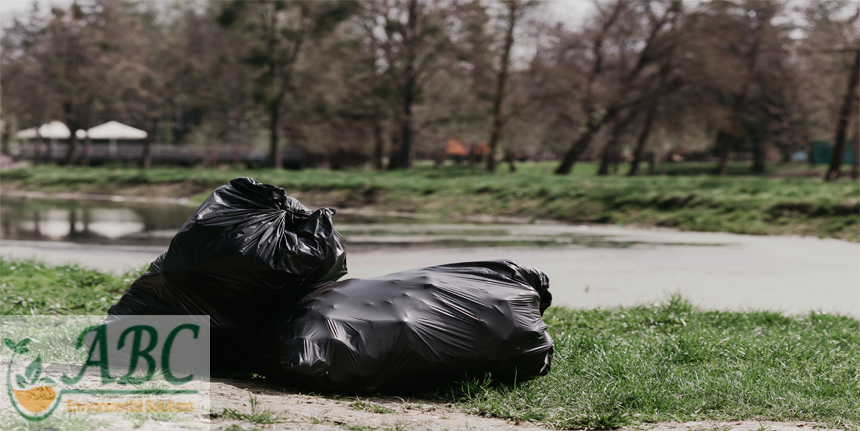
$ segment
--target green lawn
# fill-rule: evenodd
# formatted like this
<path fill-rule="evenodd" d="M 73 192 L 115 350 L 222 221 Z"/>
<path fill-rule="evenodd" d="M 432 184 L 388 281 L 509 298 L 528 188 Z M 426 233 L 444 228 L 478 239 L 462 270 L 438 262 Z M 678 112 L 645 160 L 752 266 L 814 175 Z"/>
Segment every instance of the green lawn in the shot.
<path fill-rule="evenodd" d="M 454 401 L 473 413 L 523 421 L 538 421 L 557 428 L 609 428 L 657 421 L 738 420 L 801 421 L 854 430 L 860 426 L 860 321 L 849 317 L 815 313 L 794 317 L 766 311 L 731 312 L 699 310 L 680 297 L 669 297 L 664 303 L 623 308 L 585 310 L 550 308 L 544 318 L 555 341 L 556 350 L 550 375 L 509 388 L 478 381 L 441 389 L 428 398 Z M 117 277 L 73 266 L 47 266 L 30 261 L 0 260 L 0 314 L 103 314 L 139 273 Z"/>
<path fill-rule="evenodd" d="M 494 388 L 474 382 L 455 389 L 451 394 L 472 412 L 523 421 L 535 420 L 560 428 L 609 428 L 645 422 L 710 420 L 811 421 L 846 429 L 856 429 L 860 423 L 860 322 L 848 317 L 814 313 L 802 316 L 787 316 L 772 312 L 723 312 L 698 310 L 681 298 L 671 297 L 663 304 L 601 310 L 575 310 L 551 308 L 544 317 L 555 340 L 556 353 L 549 376 L 511 388 Z"/>
<path fill-rule="evenodd" d="M 622 176 L 596 177 L 594 164 L 578 164 L 575 173 L 568 176 L 552 175 L 552 163 L 522 163 L 517 173 L 499 172 L 491 175 L 482 169 L 465 166 L 420 166 L 412 171 L 380 172 L 358 169 L 346 171 L 312 170 L 294 171 L 157 168 L 145 171 L 137 169 L 40 167 L 6 171 L 0 177 L 4 190 L 19 189 L 52 192 L 71 192 L 179 197 L 200 201 L 213 189 L 238 176 L 251 176 L 262 182 L 278 185 L 311 206 L 365 207 L 375 209 L 418 213 L 440 220 L 456 220 L 469 215 L 515 216 L 530 219 L 549 219 L 574 223 L 604 223 L 625 225 L 670 227 L 684 230 L 728 232 L 763 235 L 797 234 L 839 238 L 860 242 L 860 183 L 848 179 L 824 184 L 819 178 L 796 177 L 682 175 L 686 172 L 704 172 L 713 167 L 704 163 L 672 164 L 667 175 L 629 178 Z M 781 173 L 790 173 L 806 166 L 788 165 Z M 733 165 L 733 173 L 746 172 L 745 165 Z"/>

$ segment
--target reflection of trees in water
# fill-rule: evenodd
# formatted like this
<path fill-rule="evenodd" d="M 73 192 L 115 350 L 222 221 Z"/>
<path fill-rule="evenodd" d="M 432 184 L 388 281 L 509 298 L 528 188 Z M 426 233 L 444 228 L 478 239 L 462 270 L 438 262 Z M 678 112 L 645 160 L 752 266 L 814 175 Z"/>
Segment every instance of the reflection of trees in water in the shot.
<path fill-rule="evenodd" d="M 81 242 L 147 244 L 155 242 L 162 243 L 163 239 L 149 239 L 148 234 L 152 232 L 178 230 L 195 208 L 175 205 L 119 204 L 103 202 L 58 201 L 25 199 L 4 199 L 2 206 L 2 217 L 0 221 L 0 233 L 4 239 L 36 240 L 55 240 Z"/>
<path fill-rule="evenodd" d="M 69 234 L 65 237 L 71 240 L 86 237 L 92 234 L 89 228 L 90 220 L 90 213 L 88 208 L 83 208 L 77 209 L 73 208 L 68 210 Z M 80 224 L 81 228 L 78 231 L 78 216 L 80 213 Z"/>

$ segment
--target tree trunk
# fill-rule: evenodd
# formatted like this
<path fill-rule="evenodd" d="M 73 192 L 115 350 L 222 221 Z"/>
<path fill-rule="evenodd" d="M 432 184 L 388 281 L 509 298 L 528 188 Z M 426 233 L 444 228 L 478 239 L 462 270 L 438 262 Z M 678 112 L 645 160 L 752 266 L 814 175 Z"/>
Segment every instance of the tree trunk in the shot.
<path fill-rule="evenodd" d="M 852 171 L 851 177 L 855 180 L 860 179 L 860 119 L 856 114 L 854 117 L 854 121 L 852 154 Z"/>
<path fill-rule="evenodd" d="M 91 138 L 87 135 L 84 142 L 84 151 L 82 160 L 80 165 L 87 167 L 90 165 L 90 159 L 92 151 Z"/>
<path fill-rule="evenodd" d="M 412 169 L 411 145 L 413 137 L 411 111 L 411 105 L 404 111 L 410 111 L 401 118 L 399 141 L 393 146 L 389 164 L 389 170 L 404 169 Z"/>
<path fill-rule="evenodd" d="M 513 152 L 506 152 L 505 159 L 505 160 L 508 164 L 509 168 L 509 172 L 513 173 L 517 171 L 516 165 L 516 161 Z"/>
<path fill-rule="evenodd" d="M 384 140 L 382 134 L 382 127 L 379 121 L 375 119 L 373 126 L 373 131 L 375 143 L 374 152 L 374 168 L 378 171 L 384 170 L 383 169 Z"/>
<path fill-rule="evenodd" d="M 510 54 L 514 40 L 514 31 L 516 23 L 518 7 L 515 1 L 507 1 L 508 13 L 508 26 L 505 37 L 499 72 L 497 76 L 496 88 L 493 101 L 493 121 L 490 139 L 488 144 L 490 149 L 487 164 L 487 169 L 491 172 L 495 172 L 496 166 L 496 156 L 498 144 L 504 124 L 503 111 L 504 98 L 508 72 Z"/>
<path fill-rule="evenodd" d="M 618 144 L 618 135 L 614 133 L 610 137 L 604 148 L 597 175 L 600 176 L 607 176 L 609 173 L 609 168 L 616 158 L 616 148 Z"/>
<path fill-rule="evenodd" d="M 45 160 L 45 161 L 50 162 L 52 156 L 54 152 L 54 150 L 56 139 L 52 138 L 48 140 L 47 145 L 47 150 L 43 156 Z"/>
<path fill-rule="evenodd" d="M 418 0 L 410 0 L 408 4 L 408 16 L 405 30 L 402 34 L 404 39 L 402 44 L 405 48 L 407 57 L 404 75 L 405 81 L 401 89 L 402 104 L 401 109 L 399 145 L 393 145 L 389 165 L 389 170 L 412 169 L 412 152 L 413 128 L 412 107 L 415 101 L 418 85 L 418 71 L 416 71 L 416 63 L 417 59 L 415 38 L 418 32 Z"/>
<path fill-rule="evenodd" d="M 834 149 L 829 168 L 824 178 L 825 182 L 838 178 L 843 160 L 846 134 L 853 103 L 860 79 L 860 48 L 855 53 L 855 57 L 849 78 L 848 87 L 845 95 L 837 124 Z"/>
<path fill-rule="evenodd" d="M 41 151 L 43 143 L 43 138 L 35 138 L 33 144 L 33 166 L 40 166 L 42 157 Z"/>
<path fill-rule="evenodd" d="M 652 176 L 656 174 L 656 161 L 657 157 L 656 153 L 653 152 L 648 155 L 648 176 Z"/>
<path fill-rule="evenodd" d="M 143 143 L 143 149 L 142 162 L 141 167 L 145 170 L 150 168 L 152 159 L 151 152 L 151 142 L 149 138 L 146 138 Z"/>
<path fill-rule="evenodd" d="M 643 128 L 639 135 L 628 175 L 632 177 L 637 175 L 638 167 L 642 159 L 645 146 L 653 124 L 659 102 L 656 97 L 652 102 L 646 115 L 645 121 L 643 125 Z"/>
<path fill-rule="evenodd" d="M 571 146 L 570 150 L 566 153 L 562 162 L 556 170 L 554 174 L 565 175 L 570 173 L 574 164 L 588 147 L 595 134 L 609 121 L 613 120 L 618 113 L 618 109 L 614 106 L 611 106 L 602 117 L 598 119 L 591 116 L 585 128 Z"/>
<path fill-rule="evenodd" d="M 10 129 L 11 127 L 11 123 L 8 119 L 4 122 L 4 126 L 2 131 L 0 131 L 0 154 L 6 155 L 10 155 L 10 137 L 11 133 Z"/>
<path fill-rule="evenodd" d="M 73 127 L 69 129 L 71 130 L 70 143 L 67 154 L 66 166 L 72 166 L 75 164 L 78 154 L 78 139 L 76 135 L 77 127 Z"/>
<path fill-rule="evenodd" d="M 614 126 L 608 141 L 604 148 L 600 166 L 598 172 L 598 176 L 604 176 L 609 174 L 609 169 L 611 164 L 616 164 L 619 157 L 619 139 L 633 119 L 635 118 L 637 113 L 635 109 L 631 106 L 626 117 L 618 119 Z"/>
<path fill-rule="evenodd" d="M 270 152 L 269 156 L 270 166 L 275 169 L 278 170 L 282 169 L 281 149 L 278 142 L 278 125 L 279 109 L 276 107 L 270 107 L 269 113 L 270 119 L 269 117 L 270 145 Z"/>
<path fill-rule="evenodd" d="M 753 144 L 753 162 L 751 168 L 751 172 L 755 174 L 760 174 L 764 173 L 765 169 L 766 147 L 766 142 L 756 140 Z"/>
<path fill-rule="evenodd" d="M 766 12 L 760 21 L 758 26 L 755 31 L 754 39 L 747 58 L 744 80 L 732 108 L 730 125 L 731 129 L 731 136 L 726 140 L 721 153 L 717 175 L 725 175 L 727 172 L 727 166 L 728 160 L 731 154 L 733 145 L 742 138 L 742 124 L 741 115 L 748 93 L 750 84 L 754 77 L 755 67 L 764 30 L 770 18 L 770 13 Z"/>

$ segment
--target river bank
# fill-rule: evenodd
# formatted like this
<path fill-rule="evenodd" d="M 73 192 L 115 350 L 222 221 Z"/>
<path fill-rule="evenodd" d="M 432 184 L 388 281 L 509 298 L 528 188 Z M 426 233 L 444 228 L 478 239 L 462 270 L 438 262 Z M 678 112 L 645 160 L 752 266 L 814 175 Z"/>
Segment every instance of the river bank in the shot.
<path fill-rule="evenodd" d="M 550 164 L 522 163 L 518 172 L 493 174 L 463 166 L 418 167 L 412 171 L 379 172 L 366 170 L 334 171 L 317 169 L 298 171 L 156 168 L 151 170 L 46 166 L 4 171 L 0 177 L 0 194 L 35 192 L 69 197 L 98 195 L 116 199 L 156 199 L 199 203 L 215 188 L 238 176 L 250 176 L 262 182 L 280 186 L 309 206 L 361 210 L 374 214 L 399 213 L 434 221 L 461 220 L 472 218 L 497 218 L 521 221 L 550 220 L 566 223 L 588 223 L 646 227 L 668 227 L 686 231 L 725 232 L 759 235 L 798 235 L 836 238 L 860 242 L 860 183 L 846 180 L 829 183 L 805 177 L 697 176 L 595 177 L 589 164 L 579 167 L 577 173 L 567 176 L 552 175 Z"/>

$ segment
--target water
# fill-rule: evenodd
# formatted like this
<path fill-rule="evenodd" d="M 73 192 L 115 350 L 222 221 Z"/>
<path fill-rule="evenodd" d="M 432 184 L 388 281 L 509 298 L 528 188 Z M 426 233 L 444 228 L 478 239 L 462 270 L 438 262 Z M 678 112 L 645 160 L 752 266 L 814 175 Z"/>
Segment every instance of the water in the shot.
<path fill-rule="evenodd" d="M 0 240 L 53 241 L 62 241 L 82 244 L 167 246 L 175 233 L 196 208 L 184 205 L 149 203 L 129 203 L 88 200 L 63 200 L 4 197 L 0 202 Z"/>
<path fill-rule="evenodd" d="M 0 202 L 0 240 L 13 241 L 59 241 L 80 244 L 129 246 L 168 246 L 171 239 L 196 208 L 190 205 L 159 203 L 120 202 L 88 200 L 37 199 L 5 196 Z M 639 245 L 643 242 L 624 240 L 587 232 L 580 227 L 565 225 L 478 224 L 474 223 L 446 224 L 423 223 L 420 218 L 400 216 L 359 214 L 344 210 L 335 216 L 335 226 L 345 236 L 350 247 L 354 249 L 379 248 L 463 248 L 504 246 L 537 247 L 580 246 L 613 248 Z"/>
<path fill-rule="evenodd" d="M 489 223 L 431 224 L 416 218 L 381 216 L 343 211 L 335 216 L 335 227 L 347 237 L 349 277 L 370 278 L 410 268 L 458 262 L 498 259 L 509 259 L 541 269 L 549 276 L 555 305 L 587 308 L 637 304 L 661 300 L 669 293 L 679 293 L 705 309 L 763 309 L 795 314 L 816 310 L 860 317 L 860 245 L 840 240 L 792 237 L 770 237 L 651 229 L 553 224 L 495 224 Z M 4 198 L 0 202 L 0 254 L 19 259 L 35 259 L 51 264 L 74 263 L 115 274 L 142 268 L 166 249 L 172 236 L 194 210 L 194 206 L 145 203 Z"/>

